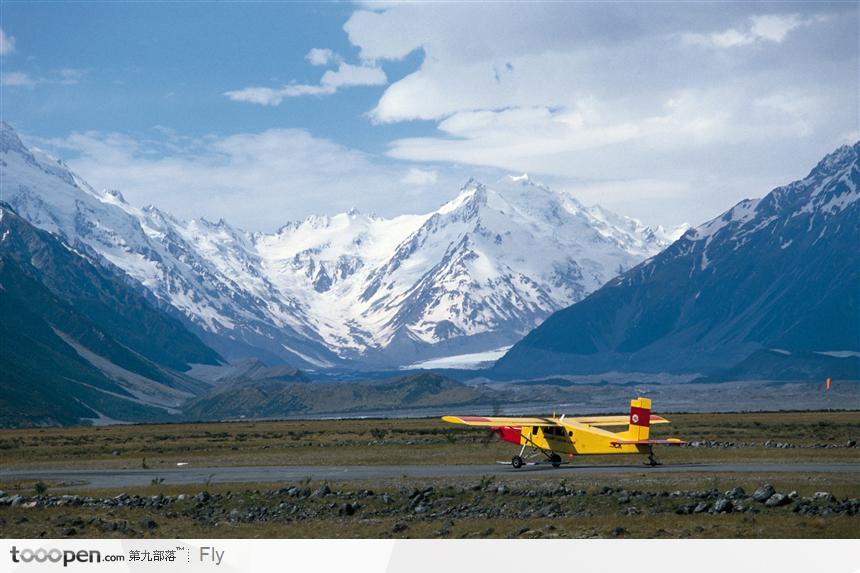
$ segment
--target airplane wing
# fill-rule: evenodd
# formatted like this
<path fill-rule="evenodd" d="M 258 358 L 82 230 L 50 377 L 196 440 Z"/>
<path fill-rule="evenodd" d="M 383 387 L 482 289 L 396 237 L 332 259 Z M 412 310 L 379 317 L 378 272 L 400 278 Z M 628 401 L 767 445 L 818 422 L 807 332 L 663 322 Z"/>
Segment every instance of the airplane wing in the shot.
<path fill-rule="evenodd" d="M 580 424 L 587 426 L 601 427 L 606 426 L 625 426 L 629 424 L 629 416 L 624 415 L 618 416 L 565 417 L 561 418 L 515 417 L 454 416 L 445 416 L 441 419 L 447 422 L 476 426 L 499 427 L 524 426 L 538 426 L 547 427 Z M 660 416 L 650 415 L 650 424 L 668 423 L 670 421 Z"/>
<path fill-rule="evenodd" d="M 565 421 L 571 421 L 592 426 L 625 426 L 629 424 L 629 416 L 625 415 L 619 416 L 602 416 L 580 417 L 575 417 L 565 418 Z M 671 423 L 668 419 L 652 414 L 650 417 L 650 424 L 658 424 Z"/>
<path fill-rule="evenodd" d="M 612 442 L 613 444 L 622 445 L 638 444 L 659 445 L 679 445 L 687 442 L 677 438 L 669 438 L 667 439 L 657 439 L 635 440 L 617 440 Z"/>
<path fill-rule="evenodd" d="M 472 416 L 443 416 L 442 419 L 447 422 L 462 424 L 473 426 L 500 427 L 527 426 L 539 426 L 546 427 L 559 426 L 563 425 L 553 418 L 523 417 L 494 417 Z"/>

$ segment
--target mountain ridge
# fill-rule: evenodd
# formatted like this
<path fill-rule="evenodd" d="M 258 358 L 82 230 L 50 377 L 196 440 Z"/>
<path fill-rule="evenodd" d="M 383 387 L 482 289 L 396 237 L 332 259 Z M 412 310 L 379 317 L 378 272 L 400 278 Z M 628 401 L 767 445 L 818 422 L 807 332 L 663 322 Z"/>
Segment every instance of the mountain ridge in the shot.
<path fill-rule="evenodd" d="M 384 218 L 355 211 L 287 223 L 274 233 L 248 233 L 224 221 L 182 220 L 153 206 L 134 208 L 116 191 L 97 192 L 61 162 L 24 146 L 10 125 L 0 124 L 0 170 L 10 203 L 36 226 L 58 234 L 85 255 L 120 268 L 209 345 L 230 360 L 256 357 L 272 363 L 284 362 L 310 370 L 334 368 L 392 368 L 443 355 L 487 351 L 512 344 L 553 312 L 593 291 L 616 274 L 655 254 L 669 241 L 664 232 L 596 207 L 585 207 L 573 198 L 522 176 L 509 178 L 490 188 L 472 179 L 461 188 L 459 195 L 432 213 Z"/>
<path fill-rule="evenodd" d="M 860 255 L 854 246 L 860 243 L 860 168 L 858 162 L 860 143 L 841 147 L 821 160 L 805 178 L 775 189 L 760 199 L 747 199 L 695 229 L 691 229 L 663 252 L 612 280 L 584 300 L 552 315 L 508 352 L 493 367 L 498 376 L 531 371 L 545 373 L 606 370 L 712 372 L 734 365 L 758 350 L 772 348 L 799 351 L 860 350 L 860 304 L 857 286 L 860 282 Z"/>

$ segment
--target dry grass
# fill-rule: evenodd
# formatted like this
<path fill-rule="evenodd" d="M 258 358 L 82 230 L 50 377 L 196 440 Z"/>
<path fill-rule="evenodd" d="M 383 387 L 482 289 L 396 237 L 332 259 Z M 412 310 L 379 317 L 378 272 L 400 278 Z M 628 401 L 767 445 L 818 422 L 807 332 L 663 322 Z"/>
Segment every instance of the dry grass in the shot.
<path fill-rule="evenodd" d="M 369 464 L 396 464 L 488 463 L 511 458 L 512 446 L 488 435 L 487 430 L 453 426 L 436 419 L 284 421 L 137 425 L 98 427 L 14 429 L 0 431 L 0 453 L 4 468 L 111 468 L 170 467 L 181 461 L 201 466 Z M 653 436 L 676 436 L 692 441 L 713 440 L 761 444 L 768 440 L 799 445 L 825 444 L 842 446 L 850 439 L 860 439 L 860 416 L 855 412 L 797 412 L 793 413 L 733 414 L 671 414 L 672 424 L 653 427 Z M 860 461 L 860 448 L 788 449 L 749 447 L 724 449 L 708 448 L 662 448 L 658 454 L 666 463 L 750 461 Z M 586 463 L 639 463 L 626 457 L 588 458 Z"/>

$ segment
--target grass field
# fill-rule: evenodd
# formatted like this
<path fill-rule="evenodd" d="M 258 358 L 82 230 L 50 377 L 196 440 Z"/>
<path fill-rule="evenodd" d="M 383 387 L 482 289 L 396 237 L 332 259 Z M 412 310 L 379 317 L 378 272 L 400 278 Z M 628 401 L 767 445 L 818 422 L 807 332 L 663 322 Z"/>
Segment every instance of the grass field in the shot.
<path fill-rule="evenodd" d="M 571 484 L 552 472 L 479 478 L 388 479 L 365 482 L 287 482 L 272 484 L 228 484 L 181 486 L 156 484 L 132 490 L 78 490 L 49 484 L 26 483 L 0 483 L 7 495 L 24 495 L 22 504 L 0 506 L 0 535 L 7 537 L 644 537 L 860 537 L 860 485 L 855 474 L 663 474 L 658 469 L 636 473 L 580 476 Z M 0 458 L 3 468 L 168 468 L 183 460 L 197 465 L 257 465 L 487 463 L 510 458 L 514 447 L 489 436 L 485 431 L 449 425 L 434 419 L 216 423 L 11 430 L 0 431 Z M 847 446 L 860 435 L 859 412 L 799 412 L 752 414 L 667 414 L 674 424 L 652 429 L 657 436 L 676 436 L 703 443 L 702 447 L 661 448 L 658 455 L 667 464 L 683 462 L 833 461 L 860 464 L 860 448 Z M 797 492 L 792 501 L 771 508 L 748 497 L 766 481 L 781 493 Z M 715 510 L 727 491 L 739 487 L 745 490 L 728 514 Z M 641 464 L 641 459 L 622 457 L 589 458 L 578 463 Z"/>
<path fill-rule="evenodd" d="M 79 468 L 111 468 L 170 467 L 181 461 L 206 466 L 273 465 L 490 463 L 511 458 L 512 446 L 491 436 L 486 430 L 448 424 L 438 419 L 399 419 L 395 420 L 349 420 L 130 425 L 101 427 L 15 429 L 0 431 L 0 456 L 4 468 L 72 467 Z M 658 454 L 664 462 L 762 461 L 860 461 L 860 449 L 843 447 L 848 441 L 860 439 L 860 412 L 796 412 L 748 414 L 667 414 L 673 424 L 653 426 L 652 437 L 679 437 L 688 441 L 733 443 L 744 447 L 661 448 Z M 588 457 L 589 463 L 630 463 L 629 457 Z M 768 441 L 802 447 L 786 448 L 764 447 Z"/>

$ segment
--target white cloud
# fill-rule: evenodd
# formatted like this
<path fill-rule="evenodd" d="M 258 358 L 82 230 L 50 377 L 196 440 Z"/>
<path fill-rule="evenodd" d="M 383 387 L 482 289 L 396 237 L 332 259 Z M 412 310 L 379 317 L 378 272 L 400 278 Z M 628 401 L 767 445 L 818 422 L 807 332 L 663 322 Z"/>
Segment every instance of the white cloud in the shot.
<path fill-rule="evenodd" d="M 405 184 L 410 185 L 421 186 L 436 183 L 438 179 L 438 172 L 434 170 L 424 170 L 415 168 L 411 168 L 400 181 Z"/>
<path fill-rule="evenodd" d="M 748 45 L 764 41 L 778 44 L 784 41 L 789 32 L 803 26 L 822 21 L 822 17 L 816 17 L 804 19 L 797 14 L 770 14 L 750 16 L 740 28 L 730 28 L 722 32 L 708 34 L 692 33 L 681 36 L 687 43 L 724 48 L 729 48 Z"/>
<path fill-rule="evenodd" d="M 479 3 L 441 4 L 399 3 L 356 10 L 344 28 L 365 61 L 400 60 L 416 51 L 423 56 L 420 67 L 389 85 L 369 115 L 378 124 L 433 120 L 438 132 L 390 141 L 388 154 L 396 159 L 493 168 L 536 174 L 560 187 L 573 188 L 583 181 L 607 195 L 603 202 L 647 221 L 671 223 L 660 216 L 661 210 L 680 214 L 675 222 L 701 220 L 743 197 L 765 194 L 769 187 L 805 175 L 803 171 L 842 141 L 845 131 L 857 125 L 859 83 L 856 35 L 857 6 L 792 3 L 791 13 L 760 15 L 761 5 L 745 3 L 673 5 L 668 4 L 508 3 L 488 7 Z M 626 182 L 638 182 L 637 198 L 654 192 L 652 205 L 622 192 Z M 746 45 L 768 46 L 767 50 L 727 49 Z M 724 49 L 691 50 L 691 42 Z M 632 208 L 626 210 L 616 199 L 627 196 Z M 671 198 L 657 188 L 673 189 Z"/>
<path fill-rule="evenodd" d="M 61 85 L 73 85 L 78 84 L 85 74 L 86 71 L 72 68 L 66 68 L 52 72 L 45 76 L 35 77 L 26 72 L 11 72 L 0 75 L 0 85 L 10 87 L 22 87 L 31 88 L 37 85 L 44 85 L 48 84 Z"/>
<path fill-rule="evenodd" d="M 332 70 L 326 71 L 321 80 L 321 86 L 327 87 L 338 88 L 346 86 L 370 86 L 383 85 L 387 83 L 387 77 L 382 69 L 374 66 L 357 66 L 345 63 L 340 63 L 337 70 L 333 71 Z"/>
<path fill-rule="evenodd" d="M 290 84 L 279 88 L 257 87 L 251 87 L 225 92 L 226 97 L 234 101 L 257 104 L 267 106 L 278 106 L 285 98 L 313 95 L 328 95 L 336 93 L 341 87 L 386 85 L 387 81 L 386 73 L 380 68 L 374 65 L 354 65 L 341 61 L 339 57 L 330 50 L 314 48 L 305 57 L 312 65 L 323 65 L 335 61 L 339 62 L 337 69 L 333 70 L 328 70 L 322 75 L 319 85 L 299 84 Z"/>
<path fill-rule="evenodd" d="M 402 213 L 405 205 L 415 212 L 426 212 L 437 207 L 456 193 L 466 174 L 455 170 L 439 180 L 432 179 L 431 171 L 415 169 L 424 178 L 423 186 L 403 183 L 403 166 L 311 135 L 303 129 L 271 129 L 263 132 L 196 138 L 184 137 L 163 126 L 143 137 L 97 132 L 75 133 L 65 138 L 37 141 L 38 145 L 67 160 L 71 167 L 97 189 L 119 189 L 134 206 L 152 204 L 185 218 L 205 217 L 214 220 L 223 218 L 248 230 L 271 230 L 291 220 L 314 214 L 330 214 L 354 207 L 388 216 Z"/>
<path fill-rule="evenodd" d="M 298 97 L 308 95 L 326 95 L 335 93 L 336 89 L 331 86 L 320 86 L 300 84 L 292 84 L 279 88 L 257 87 L 250 87 L 232 91 L 224 92 L 226 96 L 233 101 L 257 104 L 267 106 L 277 106 L 285 99 L 291 97 Z"/>
<path fill-rule="evenodd" d="M 28 74 L 24 72 L 10 72 L 8 73 L 3 73 L 0 77 L 0 86 L 15 87 L 34 87 L 38 82 Z"/>
<path fill-rule="evenodd" d="M 73 85 L 78 84 L 85 74 L 84 70 L 73 68 L 62 68 L 57 74 L 56 83 L 64 85 Z"/>
<path fill-rule="evenodd" d="M 0 28 L 0 56 L 8 55 L 15 51 L 15 38 L 12 36 L 6 34 L 5 31 Z"/>
<path fill-rule="evenodd" d="M 312 48 L 306 56 L 306 60 L 313 65 L 318 66 L 326 65 L 330 62 L 335 61 L 340 61 L 340 57 L 331 50 L 330 49 L 316 48 Z"/>

